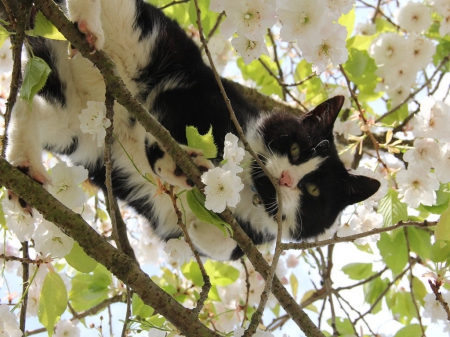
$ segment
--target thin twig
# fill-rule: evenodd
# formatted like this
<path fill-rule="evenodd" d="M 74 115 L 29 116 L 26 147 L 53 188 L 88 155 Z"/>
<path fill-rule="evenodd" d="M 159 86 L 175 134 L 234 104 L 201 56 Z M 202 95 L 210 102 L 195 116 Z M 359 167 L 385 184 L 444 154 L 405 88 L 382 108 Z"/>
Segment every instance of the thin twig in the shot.
<path fill-rule="evenodd" d="M 41 259 L 31 259 L 28 257 L 21 258 L 19 257 L 6 255 L 4 254 L 0 254 L 0 260 L 11 261 L 16 261 L 27 264 L 33 264 L 40 265 L 44 263 L 45 263 L 45 261 Z"/>
<path fill-rule="evenodd" d="M 17 15 L 16 34 L 11 36 L 13 64 L 10 86 L 10 92 L 6 104 L 6 109 L 4 117 L 5 129 L 7 131 L 10 120 L 12 111 L 15 104 L 18 92 L 21 73 L 21 63 L 22 47 L 25 37 L 25 33 L 26 25 L 29 20 L 32 5 L 32 1 L 20 1 Z M 7 132 L 5 132 L 2 149 L 2 157 L 5 157 L 7 143 L 8 141 Z"/>
<path fill-rule="evenodd" d="M 282 243 L 282 247 L 284 250 L 293 249 L 308 249 L 312 248 L 325 246 L 336 243 L 341 242 L 351 242 L 357 239 L 370 236 L 375 234 L 379 234 L 384 232 L 388 232 L 398 228 L 405 227 L 412 227 L 425 228 L 432 227 L 437 225 L 437 221 L 431 222 L 426 221 L 422 222 L 407 221 L 407 222 L 400 221 L 396 225 L 380 228 L 376 228 L 366 232 L 344 237 L 340 237 L 336 236 L 330 239 L 314 242 L 288 243 Z"/>
<path fill-rule="evenodd" d="M 22 288 L 22 293 L 26 295 L 23 296 L 20 314 L 20 331 L 25 332 L 26 321 L 26 317 L 28 298 L 28 293 L 27 291 L 29 283 L 29 264 L 23 260 L 22 265 L 22 281 L 23 279 Z M 22 247 L 22 255 L 24 260 L 29 258 L 28 246 L 28 242 L 26 241 L 21 243 Z"/>

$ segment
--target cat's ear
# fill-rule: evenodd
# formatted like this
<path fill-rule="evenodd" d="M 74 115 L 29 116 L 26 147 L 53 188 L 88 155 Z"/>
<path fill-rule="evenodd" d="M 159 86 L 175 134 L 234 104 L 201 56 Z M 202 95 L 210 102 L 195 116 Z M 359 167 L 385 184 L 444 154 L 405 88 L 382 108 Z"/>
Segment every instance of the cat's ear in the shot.
<path fill-rule="evenodd" d="M 347 199 L 346 204 L 349 205 L 360 202 L 368 198 L 377 192 L 381 184 L 378 180 L 370 178 L 365 176 L 355 175 L 350 174 L 346 182 L 346 188 L 344 192 Z"/>
<path fill-rule="evenodd" d="M 331 133 L 333 129 L 334 123 L 343 105 L 345 98 L 344 96 L 339 95 L 331 98 L 322 103 L 304 116 L 318 127 L 320 124 L 320 129 L 326 134 Z"/>

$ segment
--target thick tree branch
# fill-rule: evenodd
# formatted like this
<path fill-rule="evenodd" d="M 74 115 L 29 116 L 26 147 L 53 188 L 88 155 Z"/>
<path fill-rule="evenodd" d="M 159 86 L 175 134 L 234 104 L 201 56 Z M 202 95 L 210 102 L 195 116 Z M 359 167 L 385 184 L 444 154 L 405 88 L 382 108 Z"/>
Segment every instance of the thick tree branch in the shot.
<path fill-rule="evenodd" d="M 158 309 L 158 311 L 177 327 L 180 331 L 189 336 L 220 336 L 207 328 L 198 320 L 196 315 L 190 310 L 185 308 L 155 284 L 146 273 L 141 270 L 138 264 L 129 257 L 112 246 L 84 221 L 81 215 L 74 213 L 57 200 L 38 183 L 10 165 L 5 159 L 0 158 L 0 184 L 13 191 L 28 203 L 36 208 L 44 217 L 59 227 L 63 232 L 77 241 L 87 254 L 99 262 L 137 293 L 144 303 Z"/>

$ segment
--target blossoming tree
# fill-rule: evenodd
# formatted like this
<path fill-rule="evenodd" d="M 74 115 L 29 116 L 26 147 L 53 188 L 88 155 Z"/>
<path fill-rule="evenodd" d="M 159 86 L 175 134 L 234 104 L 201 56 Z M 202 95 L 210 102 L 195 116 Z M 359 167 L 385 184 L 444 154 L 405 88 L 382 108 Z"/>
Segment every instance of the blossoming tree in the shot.
<path fill-rule="evenodd" d="M 9 336 L 33 335 L 43 332 L 59 336 L 102 335 L 180 336 L 322 336 L 326 335 L 361 336 L 433 336 L 450 332 L 448 279 L 450 258 L 450 85 L 450 2 L 446 0 L 411 1 L 365 0 L 196 0 L 178 1 L 150 0 L 181 24 L 201 48 L 216 73 L 232 78 L 245 96 L 262 110 L 280 109 L 299 115 L 335 94 L 348 97 L 334 130 L 342 161 L 356 172 L 377 178 L 383 185 L 370 199 L 346 209 L 330 232 L 313 242 L 283 243 L 256 249 L 228 211 L 240 201 L 243 149 L 238 146 L 238 138 L 228 134 L 223 145 L 226 163 L 201 175 L 185 159 L 177 163 L 197 185 L 205 184 L 204 193 L 189 192 L 199 215 L 208 214 L 213 225 L 232 232 L 247 256 L 237 262 L 226 263 L 200 259 L 190 248 L 188 237 L 161 244 L 152 237 L 148 226 L 128 209 L 120 208 L 108 193 L 101 193 L 85 183 L 87 172 L 83 167 L 69 167 L 62 159 L 47 155 L 43 158 L 54 183 L 46 191 L 0 158 L 0 178 L 3 188 L 0 218 L 0 335 Z M 100 145 L 111 140 L 108 106 L 114 99 L 130 110 L 149 132 L 156 133 L 159 127 L 127 95 L 114 71 L 114 67 L 101 51 L 93 54 L 75 29 L 50 0 L 18 1 L 2 0 L 6 15 L 0 24 L 0 57 L 2 115 L 6 128 L 15 99 L 29 100 L 44 84 L 49 70 L 43 61 L 29 54 L 19 99 L 18 88 L 22 51 L 29 35 L 68 40 L 103 72 L 108 92 L 106 102 L 89 102 L 79 117 L 81 129 Z M 6 187 L 20 195 L 32 207 L 26 208 L 33 216 L 17 212 L 7 197 Z M 176 153 L 183 152 L 169 136 L 160 140 Z M 34 29 L 27 27 L 27 18 L 31 10 L 38 12 Z M 160 185 L 160 191 L 176 199 L 170 186 Z"/>

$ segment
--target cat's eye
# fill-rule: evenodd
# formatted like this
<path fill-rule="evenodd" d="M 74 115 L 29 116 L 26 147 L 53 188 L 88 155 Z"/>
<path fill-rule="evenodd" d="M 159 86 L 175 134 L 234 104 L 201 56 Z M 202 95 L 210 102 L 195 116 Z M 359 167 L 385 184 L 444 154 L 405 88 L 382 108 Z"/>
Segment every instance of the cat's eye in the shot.
<path fill-rule="evenodd" d="M 314 184 L 307 184 L 306 186 L 307 192 L 311 195 L 315 197 L 318 197 L 320 194 L 320 189 Z"/>
<path fill-rule="evenodd" d="M 297 160 L 300 156 L 300 147 L 298 143 L 293 143 L 291 146 L 290 150 L 290 154 L 291 154 L 293 160 Z"/>

